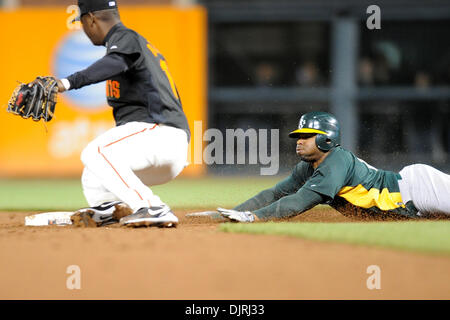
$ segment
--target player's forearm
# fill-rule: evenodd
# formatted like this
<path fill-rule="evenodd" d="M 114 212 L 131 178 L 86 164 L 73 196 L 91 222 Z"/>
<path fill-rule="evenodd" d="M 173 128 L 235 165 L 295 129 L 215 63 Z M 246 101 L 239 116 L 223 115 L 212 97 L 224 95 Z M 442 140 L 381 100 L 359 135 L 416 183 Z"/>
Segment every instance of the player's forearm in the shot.
<path fill-rule="evenodd" d="M 274 202 L 278 199 L 274 190 L 275 189 L 268 189 L 261 192 L 252 198 L 239 205 L 234 208 L 234 210 L 241 211 L 253 211 L 266 206 Z"/>
<path fill-rule="evenodd" d="M 253 211 L 267 206 L 273 203 L 281 198 L 290 194 L 294 194 L 302 186 L 295 178 L 292 174 L 271 188 L 263 191 L 258 194 L 254 197 L 241 204 L 234 208 L 234 210 L 241 211 Z"/>
<path fill-rule="evenodd" d="M 285 218 L 291 217 L 302 213 L 312 208 L 318 204 L 323 203 L 325 199 L 319 194 L 310 190 L 304 189 L 300 189 L 298 192 L 292 195 L 288 195 L 269 205 L 260 209 L 253 211 L 257 218 L 261 220 L 265 220 Z"/>
<path fill-rule="evenodd" d="M 69 84 L 69 89 L 78 89 L 87 85 L 88 85 L 104 81 L 113 77 L 127 70 L 129 66 L 127 60 L 121 55 L 115 54 L 111 54 L 105 56 L 101 59 L 96 62 L 86 69 L 75 73 L 67 77 Z"/>

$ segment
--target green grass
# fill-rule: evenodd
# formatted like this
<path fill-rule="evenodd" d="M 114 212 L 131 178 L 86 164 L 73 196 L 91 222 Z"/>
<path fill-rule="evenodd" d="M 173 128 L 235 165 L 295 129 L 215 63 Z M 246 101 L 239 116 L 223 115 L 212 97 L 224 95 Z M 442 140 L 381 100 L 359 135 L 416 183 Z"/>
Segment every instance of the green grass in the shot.
<path fill-rule="evenodd" d="M 281 235 L 328 242 L 338 242 L 350 244 L 376 246 L 417 252 L 443 254 L 450 255 L 450 221 L 408 221 L 408 222 L 338 223 L 310 223 L 276 222 L 247 224 L 227 223 L 220 226 L 220 230 L 227 232 L 273 235 Z"/>
<path fill-rule="evenodd" d="M 153 192 L 174 209 L 194 209 L 222 207 L 232 207 L 246 200 L 262 190 L 272 186 L 282 179 L 279 177 L 209 177 L 197 179 L 178 178 L 166 184 L 152 187 Z M 79 208 L 87 206 L 82 190 L 80 179 L 1 179 L 0 184 L 0 210 L 29 211 L 75 210 Z"/>
<path fill-rule="evenodd" d="M 275 222 L 248 224 L 235 224 L 227 223 L 220 226 L 221 230 L 228 232 L 240 232 L 262 234 L 284 235 L 314 240 L 386 247 L 396 249 L 434 253 L 442 253 L 450 255 L 450 221 L 429 221 L 417 222 L 408 222 L 343 223 L 311 223 Z M 230 208 L 246 200 L 262 190 L 272 186 L 282 178 L 278 177 L 207 177 L 199 179 L 178 178 L 166 184 L 152 187 L 152 190 L 174 209 L 207 209 L 219 207 L 226 207 Z M 0 211 L 71 211 L 87 206 L 79 179 L 0 179 Z"/>
<path fill-rule="evenodd" d="M 29 180 L 20 179 L 16 180 L 10 179 L 0 180 L 0 210 L 11 210 L 18 211 L 27 210 L 32 211 L 73 210 L 85 206 L 86 204 L 79 179 L 56 180 L 39 180 L 35 179 Z"/>
<path fill-rule="evenodd" d="M 166 184 L 153 187 L 152 190 L 165 202 L 174 208 L 215 208 L 219 206 L 226 207 L 233 207 L 242 202 L 252 197 L 256 194 L 264 189 L 271 187 L 282 179 L 275 177 L 264 178 L 256 177 L 211 177 L 199 179 L 176 179 Z"/>

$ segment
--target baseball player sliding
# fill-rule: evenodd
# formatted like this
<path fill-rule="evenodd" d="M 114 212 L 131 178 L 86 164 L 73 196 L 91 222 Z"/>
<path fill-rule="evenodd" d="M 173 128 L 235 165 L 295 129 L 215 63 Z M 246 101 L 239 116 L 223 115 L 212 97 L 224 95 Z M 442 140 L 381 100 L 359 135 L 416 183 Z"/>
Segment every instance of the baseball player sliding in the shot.
<path fill-rule="evenodd" d="M 159 197 L 137 177 L 134 171 L 147 168 L 152 173 L 148 185 L 165 183 L 175 178 L 186 167 L 190 132 L 177 90 L 164 58 L 158 50 L 138 33 L 126 27 L 121 23 L 116 1 L 106 0 L 79 0 L 80 19 L 84 31 L 94 45 L 106 47 L 107 51 L 105 56 L 84 70 L 75 73 L 64 79 L 56 79 L 52 77 L 39 77 L 30 84 L 23 84 L 16 89 L 8 105 L 8 111 L 23 117 L 47 121 L 52 119 L 55 108 L 57 93 L 76 89 L 107 80 L 107 102 L 112 107 L 116 126 L 89 143 L 82 152 L 81 157 L 84 168 L 81 180 L 84 194 L 90 208 L 79 209 L 71 218 L 74 225 L 98 226 L 118 222 L 125 226 L 153 226 L 172 227 L 177 225 L 178 219 L 167 204 L 163 203 Z"/>
<path fill-rule="evenodd" d="M 220 214 L 231 221 L 246 222 L 292 217 L 298 215 L 319 204 L 328 204 L 344 215 L 379 219 L 392 218 L 397 219 L 441 217 L 450 218 L 450 176 L 426 165 L 418 164 L 407 166 L 398 173 L 376 169 L 340 146 L 340 125 L 333 115 L 323 112 L 312 112 L 303 115 L 300 120 L 298 129 L 290 133 L 290 137 L 297 139 L 296 152 L 302 161 L 297 164 L 290 176 L 270 189 L 265 190 L 231 210 L 217 208 Z"/>

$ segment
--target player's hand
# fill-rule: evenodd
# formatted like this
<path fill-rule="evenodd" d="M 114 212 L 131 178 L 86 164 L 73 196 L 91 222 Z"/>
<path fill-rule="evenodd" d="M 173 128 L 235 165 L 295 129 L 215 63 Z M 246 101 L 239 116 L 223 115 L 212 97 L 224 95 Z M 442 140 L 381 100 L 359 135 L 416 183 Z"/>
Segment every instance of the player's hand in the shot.
<path fill-rule="evenodd" d="M 220 213 L 222 217 L 226 218 L 234 222 L 254 222 L 255 220 L 255 215 L 249 211 L 242 212 L 240 211 L 233 210 L 221 208 L 217 208 L 218 212 Z"/>
<path fill-rule="evenodd" d="M 60 79 L 57 80 L 58 92 L 62 92 L 66 91 L 66 89 L 64 85 L 63 84 Z"/>

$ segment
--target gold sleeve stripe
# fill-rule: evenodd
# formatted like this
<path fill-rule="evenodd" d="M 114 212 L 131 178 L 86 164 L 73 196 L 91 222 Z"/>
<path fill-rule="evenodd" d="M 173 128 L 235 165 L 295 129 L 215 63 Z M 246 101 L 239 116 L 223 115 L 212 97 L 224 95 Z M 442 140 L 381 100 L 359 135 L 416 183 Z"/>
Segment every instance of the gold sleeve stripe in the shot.
<path fill-rule="evenodd" d="M 401 207 L 405 207 L 402 201 L 400 192 L 391 192 L 386 188 L 382 189 L 381 194 L 378 189 L 372 188 L 369 190 L 365 189 L 360 183 L 357 187 L 343 187 L 337 195 L 344 198 L 349 202 L 355 205 L 360 207 L 365 208 L 377 207 L 382 210 L 390 210 L 395 209 Z"/>

